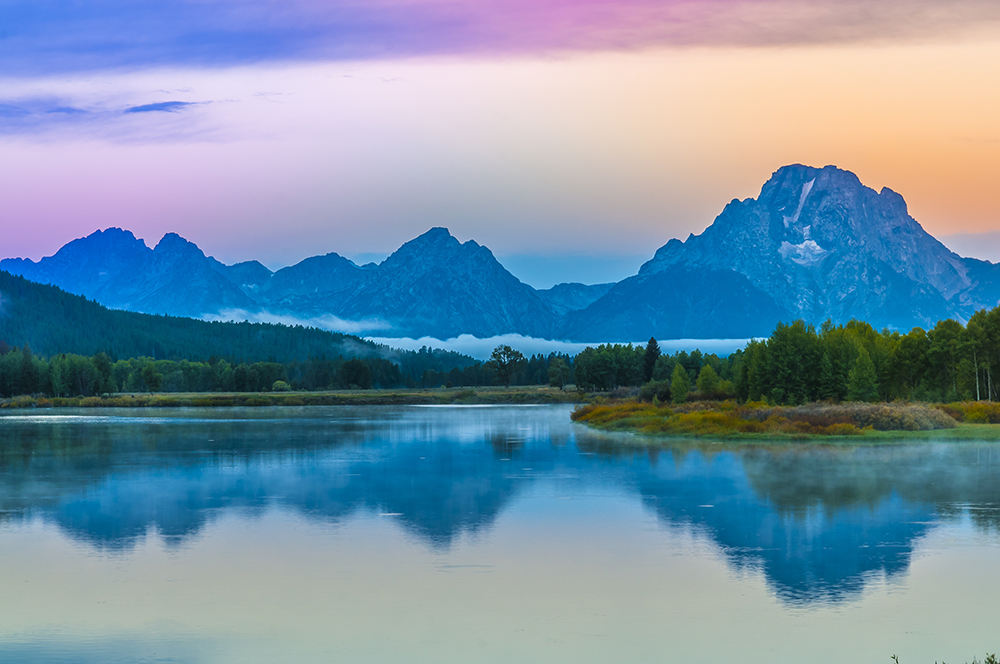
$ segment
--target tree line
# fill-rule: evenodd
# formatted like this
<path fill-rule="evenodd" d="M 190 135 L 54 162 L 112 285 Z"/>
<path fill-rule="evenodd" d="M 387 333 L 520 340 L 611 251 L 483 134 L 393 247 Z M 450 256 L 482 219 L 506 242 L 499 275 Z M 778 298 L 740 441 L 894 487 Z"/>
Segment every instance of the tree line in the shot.
<path fill-rule="evenodd" d="M 953 319 L 940 320 L 929 330 L 917 327 L 906 333 L 885 329 L 878 331 L 866 322 L 855 320 L 837 326 L 829 321 L 817 328 L 800 320 L 789 324 L 779 323 L 767 339 L 751 340 L 746 347 L 725 357 L 698 352 L 678 352 L 671 356 L 661 354 L 654 338 L 644 346 L 609 344 L 585 349 L 575 358 L 576 380 L 581 388 L 599 390 L 641 386 L 643 398 L 678 401 L 735 398 L 740 401 L 763 401 L 779 405 L 794 405 L 817 401 L 851 401 L 866 402 L 903 400 L 939 402 L 970 400 L 997 400 L 1000 389 L 993 377 L 1000 369 L 1000 307 L 977 311 L 965 325 Z"/>
<path fill-rule="evenodd" d="M 854 320 L 844 325 L 823 324 L 818 330 L 800 321 L 790 324 L 779 324 L 768 339 L 751 341 L 735 358 L 737 395 L 744 400 L 766 400 L 779 404 L 796 404 L 820 400 L 843 401 L 891 401 L 895 399 L 940 402 L 998 399 L 998 386 L 992 377 L 1000 367 L 1000 307 L 976 312 L 965 325 L 951 319 L 942 320 L 928 330 L 917 327 L 906 333 L 885 329 L 878 331 L 865 322 Z"/>
<path fill-rule="evenodd" d="M 733 363 L 740 353 L 722 357 L 715 354 L 703 354 L 698 348 L 691 352 L 679 351 L 671 355 L 663 354 L 655 338 L 651 338 L 645 346 L 628 344 L 605 344 L 595 347 L 588 347 L 575 357 L 575 380 L 580 389 L 604 391 L 630 387 L 642 387 L 641 395 L 647 399 L 657 398 L 662 401 L 684 402 L 690 398 L 709 399 L 732 398 L 736 396 L 735 371 L 739 366 Z"/>
<path fill-rule="evenodd" d="M 503 384 L 534 385 L 552 383 L 549 367 L 554 364 L 563 368 L 557 384 L 572 381 L 572 359 L 564 355 L 522 357 L 503 370 L 493 362 L 478 362 L 445 370 L 436 352 L 427 347 L 404 355 L 404 362 L 394 362 L 381 357 L 327 358 L 323 356 L 302 361 L 278 362 L 234 362 L 214 357 L 205 361 L 161 360 L 145 357 L 114 360 L 104 351 L 91 356 L 66 353 L 45 357 L 34 354 L 28 345 L 15 349 L 0 340 L 0 397 L 7 398 L 20 395 L 43 395 L 53 397 L 91 396 L 124 392 L 259 392 L 277 390 L 323 390 L 389 388 L 483 387 Z"/>

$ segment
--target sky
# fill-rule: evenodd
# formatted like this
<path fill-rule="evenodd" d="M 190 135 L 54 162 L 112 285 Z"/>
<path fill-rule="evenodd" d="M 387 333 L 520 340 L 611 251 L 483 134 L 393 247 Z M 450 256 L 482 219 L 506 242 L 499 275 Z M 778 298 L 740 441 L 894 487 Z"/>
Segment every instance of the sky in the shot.
<path fill-rule="evenodd" d="M 703 231 L 730 200 L 755 196 L 773 171 L 788 163 L 845 167 L 873 188 L 889 187 L 905 196 L 914 219 L 962 254 L 1000 261 L 1000 197 L 995 195 L 1000 147 L 1000 4 L 993 0 L 843 0 L 530 0 L 163 0 L 155 3 L 130 0 L 0 0 L 0 256 L 39 259 L 77 237 L 111 226 L 127 228 L 153 246 L 166 232 L 177 232 L 227 264 L 255 258 L 273 269 L 331 250 L 360 261 L 379 259 L 432 226 L 447 226 L 456 237 L 485 244 L 519 278 L 540 288 L 562 281 L 605 282 L 629 276 L 667 240 Z"/>

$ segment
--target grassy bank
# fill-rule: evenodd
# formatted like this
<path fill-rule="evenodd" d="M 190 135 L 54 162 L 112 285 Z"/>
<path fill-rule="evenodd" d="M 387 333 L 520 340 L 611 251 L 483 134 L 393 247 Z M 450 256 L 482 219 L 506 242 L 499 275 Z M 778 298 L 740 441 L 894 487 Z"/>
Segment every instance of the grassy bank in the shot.
<path fill-rule="evenodd" d="M 528 404 L 574 403 L 580 400 L 577 392 L 564 392 L 556 388 L 529 386 L 508 388 L 496 387 L 481 388 L 370 390 L 351 390 L 323 392 L 227 393 L 118 394 L 98 397 L 52 398 L 24 396 L 0 400 L 0 408 L 43 408 L 66 407 L 99 408 L 234 407 L 352 405 L 367 405 Z"/>
<path fill-rule="evenodd" d="M 632 432 L 650 436 L 723 437 L 742 438 L 787 437 L 799 438 L 818 437 L 924 438 L 947 439 L 1000 438 L 1000 427 L 991 424 L 977 404 L 950 404 L 943 406 L 916 404 L 818 403 L 792 407 L 775 407 L 760 403 L 740 405 L 732 401 L 693 403 L 669 406 L 631 401 L 622 403 L 595 403 L 578 407 L 571 416 L 576 421 L 603 430 Z"/>

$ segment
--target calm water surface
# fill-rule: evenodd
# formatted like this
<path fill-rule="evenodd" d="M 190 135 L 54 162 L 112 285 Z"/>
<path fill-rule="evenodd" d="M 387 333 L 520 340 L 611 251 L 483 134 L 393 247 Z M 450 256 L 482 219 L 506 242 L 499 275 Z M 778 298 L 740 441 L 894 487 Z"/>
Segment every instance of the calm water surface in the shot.
<path fill-rule="evenodd" d="M 794 444 L 738 446 L 710 441 L 678 442 L 655 453 L 622 447 L 622 439 L 573 425 L 566 406 L 547 407 L 327 408 L 21 412 L 0 414 L 0 662 L 804 662 L 887 662 L 895 652 L 905 664 L 937 661 L 963 662 L 1000 648 L 1000 445 L 989 443 L 845 445 Z"/>

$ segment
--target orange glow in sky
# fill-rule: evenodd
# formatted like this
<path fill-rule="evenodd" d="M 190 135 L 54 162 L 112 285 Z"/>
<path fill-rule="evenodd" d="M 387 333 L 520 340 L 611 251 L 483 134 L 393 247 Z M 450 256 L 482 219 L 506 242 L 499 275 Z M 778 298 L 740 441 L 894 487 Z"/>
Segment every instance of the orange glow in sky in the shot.
<path fill-rule="evenodd" d="M 154 244 L 165 232 L 178 232 L 227 263 L 255 258 L 275 268 L 317 253 L 386 253 L 432 226 L 448 226 L 456 236 L 486 244 L 499 255 L 649 256 L 669 239 L 703 231 L 730 199 L 756 196 L 771 173 L 784 164 L 838 165 L 877 190 L 886 185 L 904 196 L 915 219 L 934 235 L 1000 232 L 1000 197 L 995 194 L 1000 158 L 1000 31 L 985 28 L 972 33 L 920 34 L 855 42 L 830 39 L 813 44 L 705 44 L 537 53 L 482 53 L 195 67 L 179 64 L 125 70 L 10 76 L 0 81 L 8 108 L 27 108 L 39 98 L 84 111 L 0 116 L 0 195 L 5 203 L 3 256 L 47 256 L 67 241 L 107 226 L 124 226 Z M 188 103 L 168 112 L 122 113 L 123 108 L 175 100 Z"/>

